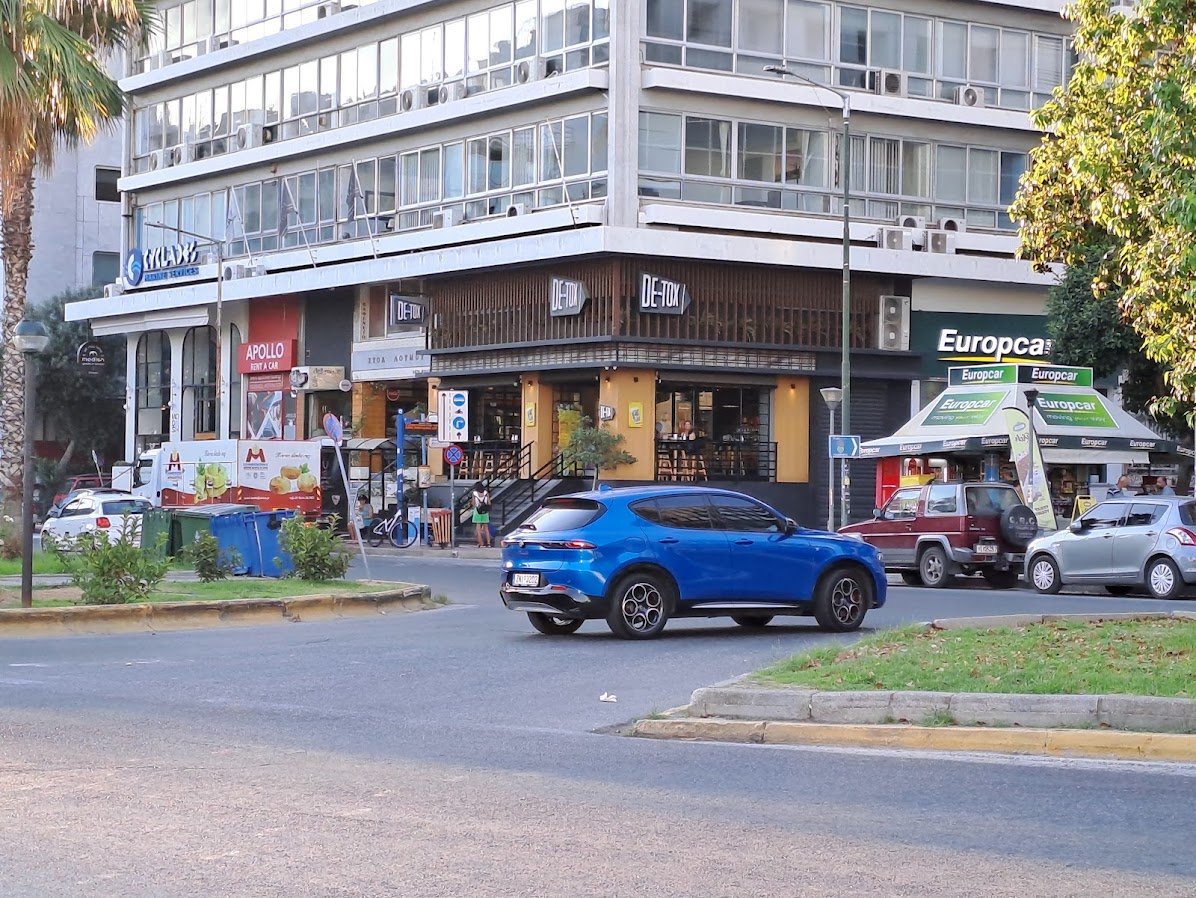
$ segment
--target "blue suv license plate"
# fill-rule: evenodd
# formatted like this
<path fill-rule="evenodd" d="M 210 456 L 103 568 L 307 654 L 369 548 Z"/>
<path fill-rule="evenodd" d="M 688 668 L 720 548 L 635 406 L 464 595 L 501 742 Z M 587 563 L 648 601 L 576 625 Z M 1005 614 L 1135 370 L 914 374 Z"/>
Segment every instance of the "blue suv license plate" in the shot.
<path fill-rule="evenodd" d="M 513 573 L 511 579 L 511 585 L 515 587 L 538 587 L 540 584 L 540 575 L 537 573 Z"/>

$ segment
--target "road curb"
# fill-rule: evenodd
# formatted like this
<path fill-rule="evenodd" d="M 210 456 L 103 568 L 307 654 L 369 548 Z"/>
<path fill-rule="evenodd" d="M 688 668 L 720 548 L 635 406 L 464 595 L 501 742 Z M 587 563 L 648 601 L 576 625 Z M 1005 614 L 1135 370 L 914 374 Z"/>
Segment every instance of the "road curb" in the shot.
<path fill-rule="evenodd" d="M 139 631 L 160 631 L 283 623 L 407 612 L 440 607 L 431 601 L 430 586 L 400 583 L 397 588 L 366 594 L 338 593 L 267 599 L 244 599 L 20 609 L 0 609 L 0 638 L 90 634 Z"/>
<path fill-rule="evenodd" d="M 649 738 L 738 743 L 832 746 L 918 750 L 933 750 L 1196 763 L 1196 735 L 1110 731 L 960 727 L 927 727 L 896 725 L 837 724 L 732 720 L 712 718 L 644 719 L 633 725 L 632 735 Z"/>

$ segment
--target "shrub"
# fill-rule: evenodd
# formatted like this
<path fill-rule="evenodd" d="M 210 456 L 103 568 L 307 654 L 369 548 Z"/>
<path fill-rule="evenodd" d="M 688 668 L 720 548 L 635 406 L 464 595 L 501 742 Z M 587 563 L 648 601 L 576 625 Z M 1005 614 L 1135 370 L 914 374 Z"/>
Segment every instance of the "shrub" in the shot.
<path fill-rule="evenodd" d="M 294 567 L 286 576 L 299 578 L 307 581 L 320 582 L 345 577 L 350 563 L 350 554 L 334 533 L 338 517 L 333 515 L 329 528 L 319 527 L 299 517 L 293 517 L 283 521 L 280 542 L 283 550 L 291 557 Z M 283 567 L 283 560 L 275 558 L 276 563 Z"/>
<path fill-rule="evenodd" d="M 180 553 L 193 567 L 201 581 L 206 583 L 225 579 L 234 572 L 241 562 L 241 555 L 236 549 L 229 547 L 221 548 L 217 539 L 209 532 L 200 532 L 194 542 Z"/>
<path fill-rule="evenodd" d="M 56 542 L 54 552 L 63 561 L 76 587 L 80 589 L 82 604 L 118 604 L 145 601 L 166 575 L 169 564 L 163 553 L 165 534 L 156 549 L 143 550 L 140 545 L 140 521 L 133 516 L 125 515 L 115 537 L 107 531 L 98 531 L 82 534 L 66 546 Z"/>

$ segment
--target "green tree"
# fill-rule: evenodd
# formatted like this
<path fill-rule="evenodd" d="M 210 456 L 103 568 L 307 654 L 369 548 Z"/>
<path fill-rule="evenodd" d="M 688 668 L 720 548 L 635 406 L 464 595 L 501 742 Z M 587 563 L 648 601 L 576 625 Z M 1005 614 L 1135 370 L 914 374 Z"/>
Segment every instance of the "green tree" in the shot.
<path fill-rule="evenodd" d="M 1122 403 L 1129 411 L 1150 417 L 1158 428 L 1173 436 L 1186 436 L 1189 430 L 1184 417 L 1191 409 L 1191 403 L 1159 402 L 1168 395 L 1163 366 L 1144 355 L 1141 336 L 1123 320 L 1120 306 L 1121 290 L 1113 286 L 1100 297 L 1093 295 L 1092 282 L 1102 262 L 1095 252 L 1085 263 L 1069 268 L 1061 282 L 1050 290 L 1046 304 L 1048 332 L 1052 340 L 1052 360 L 1061 364 L 1091 367 L 1096 377 L 1101 378 L 1125 374 L 1121 385 Z"/>
<path fill-rule="evenodd" d="M 35 170 L 52 168 L 56 150 L 88 142 L 104 127 L 119 120 L 124 108 L 124 95 L 107 71 L 107 62 L 119 48 L 143 45 L 153 14 L 152 0 L 0 0 L 0 177 L 0 238 L 5 280 L 4 309 L 0 324 L 0 345 L 10 348 L 14 329 L 26 312 L 28 270 L 33 251 L 32 228 Z M 9 512 L 19 510 L 22 491 L 24 360 L 19 352 L 5 351 L 0 359 L 0 479 Z"/>
<path fill-rule="evenodd" d="M 583 470 L 593 469 L 594 473 L 592 486 L 596 489 L 600 473 L 622 465 L 633 464 L 638 460 L 622 448 L 624 436 L 593 425 L 590 417 L 583 417 L 577 427 L 573 430 L 569 444 L 561 450 L 565 463 L 575 465 Z"/>
<path fill-rule="evenodd" d="M 1034 116 L 1035 124 L 1048 135 L 1036 150 L 1011 214 L 1021 222 L 1021 253 L 1043 269 L 1056 262 L 1080 267 L 1089 262 L 1093 247 L 1109 247 L 1091 267 L 1091 290 L 1097 298 L 1115 297 L 1124 319 L 1141 336 L 1144 354 L 1162 366 L 1173 397 L 1196 396 L 1196 233 L 1196 86 L 1194 4 L 1177 0 L 1139 0 L 1130 13 L 1112 12 L 1109 0 L 1074 0 L 1065 13 L 1076 24 L 1075 47 L 1079 58 L 1071 78 Z"/>
<path fill-rule="evenodd" d="M 73 456 L 80 455 L 88 460 L 93 450 L 110 461 L 123 443 L 124 426 L 125 368 L 126 342 L 123 336 L 98 338 L 108 360 L 105 370 L 99 375 L 87 373 L 77 364 L 77 351 L 80 344 L 93 338 L 87 321 L 66 322 L 63 309 L 67 303 L 94 298 L 94 287 L 61 293 L 46 302 L 31 305 L 29 316 L 44 323 L 51 339 L 38 364 L 37 407 L 69 445 L 63 457 L 55 461 L 62 474 L 69 469 Z"/>

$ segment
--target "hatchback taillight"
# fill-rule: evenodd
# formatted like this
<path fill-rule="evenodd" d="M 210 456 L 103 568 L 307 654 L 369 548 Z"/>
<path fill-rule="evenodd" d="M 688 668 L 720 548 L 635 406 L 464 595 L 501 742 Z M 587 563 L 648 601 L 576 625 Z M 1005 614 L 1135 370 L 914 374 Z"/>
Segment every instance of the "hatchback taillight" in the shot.
<path fill-rule="evenodd" d="M 97 528 L 102 529 L 107 529 L 111 526 L 111 522 L 109 518 L 104 516 L 97 518 L 96 523 Z"/>
<path fill-rule="evenodd" d="M 1167 530 L 1167 535 L 1171 536 L 1177 540 L 1181 545 L 1188 546 L 1196 546 L 1196 532 L 1184 527 L 1175 527 Z"/>

